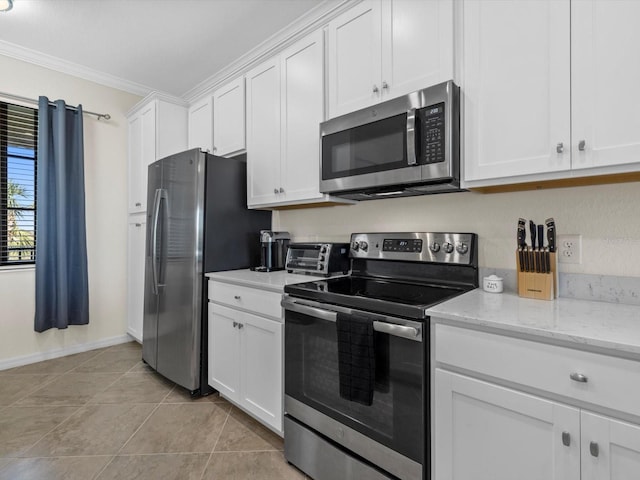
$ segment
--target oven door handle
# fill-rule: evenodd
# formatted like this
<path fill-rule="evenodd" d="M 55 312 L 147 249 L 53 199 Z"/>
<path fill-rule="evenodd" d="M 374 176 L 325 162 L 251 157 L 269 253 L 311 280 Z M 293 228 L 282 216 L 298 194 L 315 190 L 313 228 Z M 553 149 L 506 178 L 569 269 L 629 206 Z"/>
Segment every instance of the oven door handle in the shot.
<path fill-rule="evenodd" d="M 378 332 L 387 334 L 408 339 L 417 341 L 421 341 L 421 338 L 419 337 L 420 333 L 416 328 L 408 326 L 404 326 L 400 325 L 377 321 L 373 321 L 373 329 Z"/>
<path fill-rule="evenodd" d="M 336 322 L 337 316 L 337 312 L 332 311 L 310 306 L 304 305 L 297 302 L 286 299 L 281 302 L 282 307 L 283 307 L 287 310 L 311 316 L 324 320 L 332 322 Z"/>
<path fill-rule="evenodd" d="M 323 320 L 332 322 L 336 322 L 337 316 L 337 312 L 330 310 L 302 304 L 288 298 L 284 298 L 281 302 L 282 307 L 290 311 L 299 313 Z M 378 332 L 404 338 L 415 341 L 422 342 L 421 330 L 418 328 L 375 320 L 373 322 L 373 329 Z M 362 315 L 367 315 L 363 311 Z"/>

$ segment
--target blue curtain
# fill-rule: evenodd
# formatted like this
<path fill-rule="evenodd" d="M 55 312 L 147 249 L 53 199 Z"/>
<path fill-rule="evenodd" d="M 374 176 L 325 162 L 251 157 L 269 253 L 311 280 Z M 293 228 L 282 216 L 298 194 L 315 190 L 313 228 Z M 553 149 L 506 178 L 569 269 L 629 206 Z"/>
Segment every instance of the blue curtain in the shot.
<path fill-rule="evenodd" d="M 40 96 L 39 101 L 37 169 L 36 175 L 37 187 L 36 222 L 36 293 L 35 330 L 40 332 L 53 328 L 63 329 L 70 325 L 83 325 L 89 323 L 89 310 L 85 215 L 85 204 L 82 106 L 75 109 L 68 109 L 64 101 L 58 100 L 51 106 L 48 98 Z"/>

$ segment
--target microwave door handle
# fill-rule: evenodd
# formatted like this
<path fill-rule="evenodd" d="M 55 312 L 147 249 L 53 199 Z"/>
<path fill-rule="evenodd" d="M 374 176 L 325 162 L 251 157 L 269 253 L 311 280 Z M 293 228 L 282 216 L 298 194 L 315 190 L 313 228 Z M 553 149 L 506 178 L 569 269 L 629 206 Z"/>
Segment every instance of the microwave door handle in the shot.
<path fill-rule="evenodd" d="M 406 136 L 406 143 L 407 161 L 408 165 L 417 165 L 415 142 L 416 113 L 416 109 L 414 108 L 407 111 Z"/>

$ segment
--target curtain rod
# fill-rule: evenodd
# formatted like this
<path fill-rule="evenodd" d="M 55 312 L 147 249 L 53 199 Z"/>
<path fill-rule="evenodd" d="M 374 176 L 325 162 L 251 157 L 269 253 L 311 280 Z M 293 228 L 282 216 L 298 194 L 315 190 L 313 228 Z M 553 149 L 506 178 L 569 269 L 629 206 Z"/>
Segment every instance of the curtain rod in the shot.
<path fill-rule="evenodd" d="M 38 100 L 33 99 L 16 95 L 3 92 L 0 92 L 0 96 L 1 96 L 38 105 Z M 110 115 L 83 110 L 84 114 L 92 115 L 96 116 L 99 121 L 102 117 L 106 120 L 110 120 Z M 66 107 L 73 110 L 77 110 L 77 107 L 68 106 Z M 50 105 L 56 105 L 52 102 L 49 102 Z"/>

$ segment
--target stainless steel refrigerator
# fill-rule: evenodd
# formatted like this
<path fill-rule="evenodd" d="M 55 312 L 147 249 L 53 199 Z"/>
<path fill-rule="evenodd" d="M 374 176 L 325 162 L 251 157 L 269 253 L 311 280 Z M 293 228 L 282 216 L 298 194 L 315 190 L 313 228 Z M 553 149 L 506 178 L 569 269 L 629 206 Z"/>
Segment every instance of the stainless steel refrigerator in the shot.
<path fill-rule="evenodd" d="M 246 157 L 222 158 L 194 149 L 158 160 L 148 167 L 148 180 L 143 339 L 142 352 L 144 361 L 159 373 L 196 395 L 210 392 L 207 382 L 207 284 L 204 273 L 245 268 L 259 263 L 259 231 L 271 228 L 271 212 L 246 209 Z"/>

